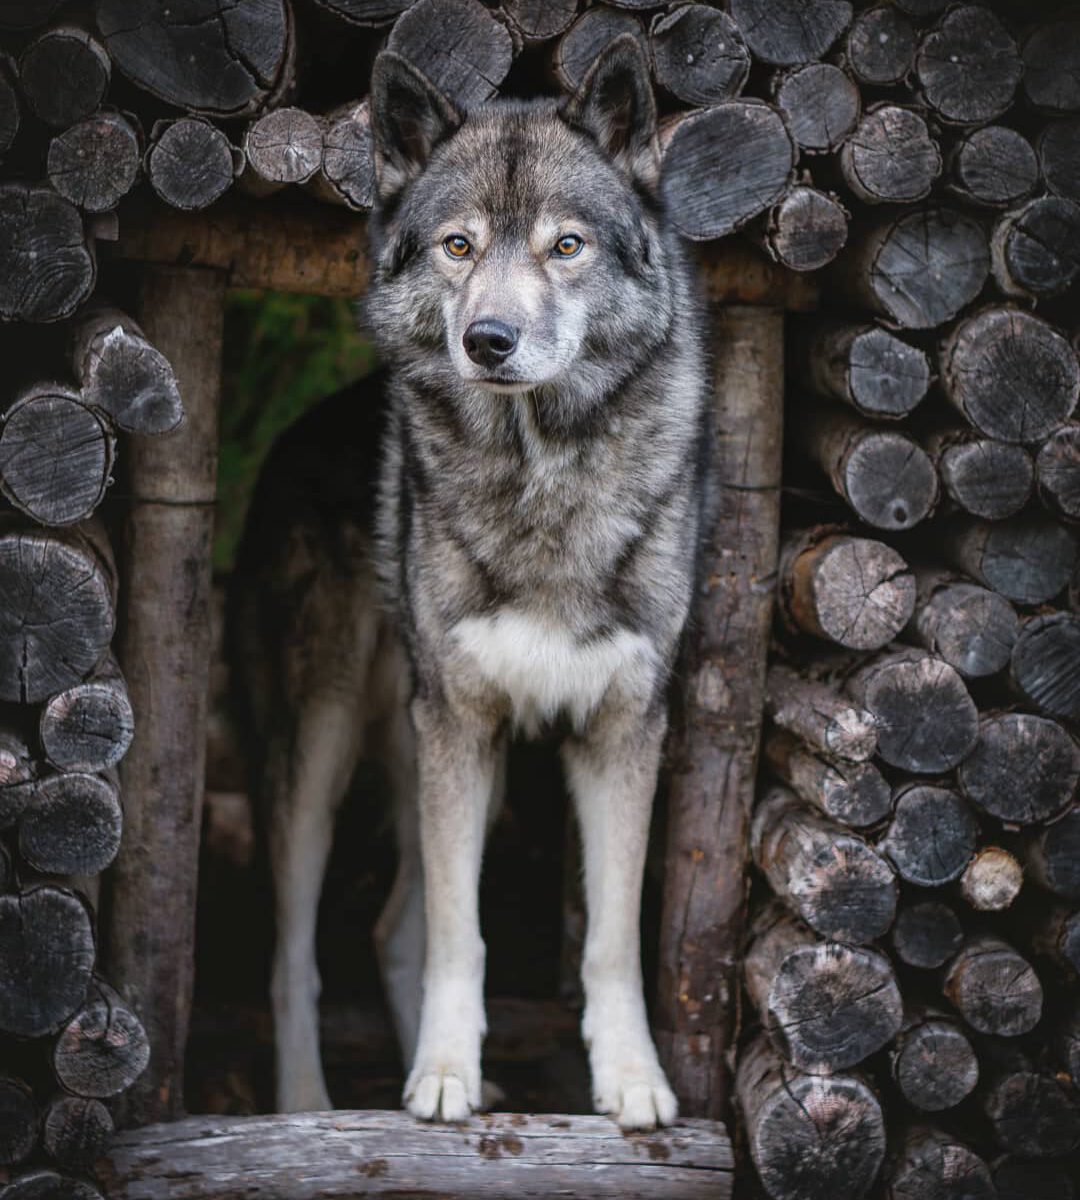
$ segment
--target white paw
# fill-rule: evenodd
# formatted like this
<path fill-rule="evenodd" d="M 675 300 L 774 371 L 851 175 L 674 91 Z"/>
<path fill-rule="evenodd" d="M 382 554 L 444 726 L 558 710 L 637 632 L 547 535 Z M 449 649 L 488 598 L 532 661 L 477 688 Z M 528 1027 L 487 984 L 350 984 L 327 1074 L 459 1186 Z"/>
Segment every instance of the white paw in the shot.
<path fill-rule="evenodd" d="M 677 1101 L 658 1062 L 651 1042 L 646 1042 L 636 1049 L 605 1047 L 594 1041 L 590 1051 L 593 1085 L 593 1098 L 596 1111 L 614 1116 L 621 1128 L 628 1130 L 648 1130 L 674 1123 L 678 1114 Z"/>
<path fill-rule="evenodd" d="M 411 1074 L 404 1091 L 404 1103 L 409 1112 L 420 1119 L 448 1122 L 466 1121 L 473 1111 L 479 1108 L 481 1099 L 478 1072 L 475 1084 L 471 1085 L 465 1069 L 458 1069 L 433 1067 L 428 1070 L 419 1065 Z"/>

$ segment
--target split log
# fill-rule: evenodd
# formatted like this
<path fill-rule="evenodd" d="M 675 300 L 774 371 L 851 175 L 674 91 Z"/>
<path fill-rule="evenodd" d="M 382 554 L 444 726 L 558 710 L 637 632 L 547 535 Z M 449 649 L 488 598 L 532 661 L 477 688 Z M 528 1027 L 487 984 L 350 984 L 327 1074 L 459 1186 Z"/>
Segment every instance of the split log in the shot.
<path fill-rule="evenodd" d="M 30 109 L 46 124 L 63 129 L 93 114 L 100 104 L 109 86 L 111 66 L 108 52 L 87 30 L 73 25 L 63 25 L 49 30 L 33 41 L 22 53 L 19 60 L 19 80 L 22 93 Z"/>
<path fill-rule="evenodd" d="M 1057 967 L 1076 975 L 1080 975 L 1080 910 L 1071 910 L 1066 906 L 1055 904 L 1040 913 L 1032 933 L 1031 946 L 1035 953 L 1049 958 Z"/>
<path fill-rule="evenodd" d="M 268 195 L 290 184 L 302 184 L 311 178 L 320 167 L 323 157 L 323 129 L 319 120 L 302 109 L 282 106 L 256 118 L 248 127 L 243 138 L 243 149 L 246 161 L 241 179 L 247 189 L 257 196 Z"/>
<path fill-rule="evenodd" d="M 130 747 L 134 731 L 134 720 L 126 682 L 115 659 L 110 655 L 92 677 L 51 696 L 42 707 L 38 720 L 39 740 L 49 762 L 59 770 L 97 772 L 116 766 Z"/>
<path fill-rule="evenodd" d="M 0 700 L 34 704 L 86 677 L 105 657 L 115 626 L 115 574 L 100 532 L 86 528 L 44 531 L 10 523 L 0 526 L 0 592 L 6 599 L 0 610 Z"/>
<path fill-rule="evenodd" d="M 1024 40 L 1021 50 L 1024 68 L 1023 87 L 1029 101 L 1037 108 L 1053 113 L 1067 113 L 1080 111 L 1080 21 L 1061 19 L 1036 26 Z"/>
<path fill-rule="evenodd" d="M 885 1174 L 885 1200 L 972 1200 L 997 1200 L 988 1165 L 973 1150 L 940 1131 L 924 1127 L 915 1127 L 907 1132 Z"/>
<path fill-rule="evenodd" d="M 183 10 L 183 20 L 167 6 L 146 6 L 143 0 L 95 0 L 96 23 L 115 65 L 134 83 L 172 106 L 207 115 L 240 116 L 256 110 L 270 95 L 286 67 L 290 48 L 290 21 L 285 0 L 262 0 L 258 3 L 229 3 L 225 0 L 195 0 Z"/>
<path fill-rule="evenodd" d="M 1011 654 L 1010 678 L 1018 692 L 1041 712 L 1052 717 L 1073 720 L 1080 718 L 1080 617 L 1070 613 L 1060 612 L 1030 618 L 1023 625 Z"/>
<path fill-rule="evenodd" d="M 135 1014 L 110 987 L 99 980 L 95 980 L 84 1003 L 61 1030 L 53 1048 L 52 1066 L 58 1081 L 70 1093 L 88 1099 L 102 1099 L 114 1096 L 129 1088 L 144 1072 L 149 1062 L 150 1050 L 145 1030 Z"/>
<path fill-rule="evenodd" d="M 166 433 L 175 428 L 183 418 L 183 409 L 175 374 L 164 356 L 150 345 L 138 324 L 130 317 L 116 309 L 96 304 L 86 310 L 72 328 L 69 352 L 75 377 L 79 384 L 84 402 L 106 413 L 112 422 L 122 430 L 142 434 Z"/>
<path fill-rule="evenodd" d="M 57 10 L 67 0 L 6 0 L 0 8 L 0 28 L 7 30 L 29 30 L 50 20 Z"/>
<path fill-rule="evenodd" d="M 983 1109 L 993 1129 L 996 1140 L 1004 1151 L 1028 1158 L 1056 1157 L 1074 1151 L 1080 1143 L 1080 1107 L 1058 1079 L 1049 1073 L 1032 1070 L 1018 1070 L 1003 1073 L 987 1091 L 983 1098 Z"/>
<path fill-rule="evenodd" d="M 450 100 L 465 108 L 478 104 L 494 96 L 510 68 L 514 54 L 513 41 L 508 28 L 477 0 L 417 0 L 400 15 L 391 30 L 386 46 L 413 64 Z"/>
<path fill-rule="evenodd" d="M 800 184 L 791 187 L 764 217 L 762 231 L 753 239 L 763 246 L 772 259 L 791 270 L 800 272 L 817 270 L 835 258 L 846 242 L 848 229 L 848 213 L 835 197 L 810 186 Z"/>
<path fill-rule="evenodd" d="M 1080 118 L 1067 118 L 1049 123 L 1041 132 L 1036 141 L 1036 151 L 1043 178 L 1050 192 L 1072 201 L 1080 201 L 1080 150 L 1076 147 L 1080 139 Z"/>
<path fill-rule="evenodd" d="M 861 111 L 861 98 L 857 86 L 845 72 L 835 65 L 823 63 L 812 63 L 779 73 L 772 82 L 771 89 L 775 102 L 786 119 L 790 133 L 800 150 L 812 153 L 834 152 L 855 128 Z"/>
<path fill-rule="evenodd" d="M 890 1069 L 894 1081 L 907 1102 L 920 1111 L 937 1112 L 956 1107 L 974 1090 L 979 1078 L 979 1063 L 971 1043 L 956 1021 L 936 1011 L 917 1011 L 905 1017 L 905 1023 L 889 1053 Z"/>
<path fill-rule="evenodd" d="M 887 815 L 891 806 L 891 795 L 888 785 L 875 765 L 868 762 L 830 762 L 818 757 L 791 735 L 775 730 L 765 741 L 765 757 L 769 768 L 801 797 L 833 819 L 849 826 L 866 827 L 875 824 Z"/>
<path fill-rule="evenodd" d="M 561 35 L 567 30 L 577 14 L 578 0 L 505 0 L 502 7 L 513 28 L 526 43 L 539 42 Z"/>
<path fill-rule="evenodd" d="M 912 71 L 916 46 L 916 34 L 912 22 L 896 5 L 881 3 L 857 15 L 848 33 L 845 45 L 847 61 L 854 76 L 861 83 L 873 86 L 884 86 L 901 82 Z"/>
<path fill-rule="evenodd" d="M 751 849 L 755 862 L 773 889 L 813 930 L 824 937 L 858 944 L 870 942 L 886 932 L 894 920 L 897 895 L 896 877 L 887 863 L 861 838 L 821 815 L 785 788 L 772 788 L 759 800 L 751 828 Z"/>
<path fill-rule="evenodd" d="M 886 1150 L 884 1121 L 878 1098 L 870 1086 L 858 1075 L 811 1076 L 798 1071 L 778 1056 L 764 1036 L 759 1038 L 741 1054 L 735 1087 L 751 1155 L 767 1194 L 775 1200 L 853 1200 L 866 1194 L 877 1174 Z"/>
<path fill-rule="evenodd" d="M 978 851 L 961 878 L 961 893 L 965 901 L 975 910 L 981 912 L 997 912 L 1008 908 L 1020 893 L 1023 882 L 1023 869 L 1013 854 L 998 846 L 985 844 Z"/>
<path fill-rule="evenodd" d="M 1059 515 L 1072 520 L 1080 520 L 1080 424 L 1073 423 L 1063 426 L 1049 435 L 1040 448 L 1035 461 L 1036 482 L 1040 498 L 1046 506 Z"/>
<path fill-rule="evenodd" d="M 87 241 L 80 213 L 70 202 L 49 189 L 9 182 L 0 184 L 0 319 L 51 322 L 69 317 L 89 295 L 94 285 L 97 270 L 93 253 Z"/>
<path fill-rule="evenodd" d="M 963 931 L 959 920 L 949 906 L 939 901 L 921 901 L 911 904 L 901 904 L 891 935 L 891 943 L 898 958 L 906 965 L 926 970 L 943 966 L 959 949 L 963 940 Z"/>
<path fill-rule="evenodd" d="M 882 101 L 869 108 L 841 149 L 839 162 L 844 181 L 857 198 L 868 204 L 911 203 L 927 197 L 942 169 L 942 156 L 937 144 L 930 135 L 926 122 L 917 111 Z"/>
<path fill-rule="evenodd" d="M 71 126 L 53 138 L 49 145 L 47 163 L 49 181 L 59 194 L 86 211 L 96 213 L 112 210 L 135 184 L 138 178 L 141 159 L 140 132 L 129 118 L 118 112 L 101 111 Z"/>
<path fill-rule="evenodd" d="M 552 59 L 552 69 L 557 81 L 565 91 L 572 93 L 579 87 L 593 62 L 605 47 L 620 36 L 630 34 L 637 40 L 643 52 L 648 56 L 648 44 L 646 34 L 640 19 L 632 13 L 618 11 L 601 4 L 585 10 L 556 44 Z"/>
<path fill-rule="evenodd" d="M 65 1168 L 80 1170 L 87 1168 L 106 1151 L 114 1132 L 114 1124 L 110 1113 L 100 1100 L 58 1094 L 47 1106 L 42 1123 L 42 1145 L 50 1158 Z"/>
<path fill-rule="evenodd" d="M 905 632 L 910 639 L 947 663 L 965 678 L 978 678 L 994 674 L 1005 667 L 1015 644 L 1020 623 L 1010 604 L 1001 596 L 950 573 L 933 569 L 916 569 L 917 588 L 915 612 Z"/>
<path fill-rule="evenodd" d="M 81 1004 L 88 989 L 95 955 L 91 916 L 84 901 L 69 890 L 42 884 L 19 892 L 0 895 L 0 1032 L 26 1038 L 43 1036 L 56 1030 Z"/>
<path fill-rule="evenodd" d="M 981 436 L 969 428 L 944 428 L 929 435 L 925 445 L 949 498 L 964 512 L 991 520 L 1000 520 L 1014 515 L 1023 508 L 1031 494 L 1034 481 L 1034 465 L 1028 452 L 1021 446 Z"/>
<path fill-rule="evenodd" d="M 951 319 L 980 293 L 989 273 L 990 263 L 986 234 L 974 219 L 953 209 L 940 207 L 892 215 L 873 225 L 849 243 L 849 251 L 838 260 L 837 282 L 849 297 L 889 321 L 903 328 L 930 329 Z"/>
<path fill-rule="evenodd" d="M 855 706 L 837 690 L 827 684 L 806 678 L 787 666 L 775 663 L 769 670 L 766 682 L 766 711 L 776 725 L 794 735 L 825 756 L 851 761 L 864 761 L 873 755 L 877 742 L 876 728 L 871 714 Z"/>
<path fill-rule="evenodd" d="M 1046 299 L 1060 294 L 1070 287 L 1080 273 L 1080 204 L 1058 196 L 1043 196 L 1029 201 L 1020 208 L 1004 214 L 995 226 L 991 239 L 992 268 L 995 281 L 1004 293 L 1024 299 Z"/>
<path fill-rule="evenodd" d="M 1080 780 L 1080 748 L 1064 728 L 1051 719 L 1027 713 L 1003 713 L 982 718 L 976 747 L 959 768 L 957 777 L 964 794 L 983 812 L 1009 825 L 1023 825 L 1051 820 L 1067 807 Z"/>
<path fill-rule="evenodd" d="M 758 100 L 728 100 L 712 107 L 677 117 L 673 127 L 665 131 L 663 185 L 671 217 L 678 230 L 693 241 L 720 238 L 738 229 L 773 205 L 786 190 L 795 161 L 795 149 L 784 121 L 774 108 Z"/>
<path fill-rule="evenodd" d="M 1018 604 L 1034 605 L 1048 602 L 1065 588 L 1069 581 L 1076 558 L 1076 543 L 1072 533 L 1050 518 L 1027 513 L 1002 522 L 987 522 L 970 518 L 958 518 L 944 530 L 940 545 L 947 561 L 985 585 Z"/>
<path fill-rule="evenodd" d="M 147 177 L 156 195 L 167 204 L 185 211 L 201 210 L 220 198 L 232 185 L 242 161 L 224 133 L 202 118 L 184 117 L 173 121 L 159 122 L 153 131 L 145 162 Z"/>
<path fill-rule="evenodd" d="M 915 73 L 925 101 L 941 119 L 954 124 L 981 124 L 1001 116 L 1011 105 L 1023 71 L 1023 66 L 1017 45 L 1006 27 L 991 8 L 975 4 L 963 4 L 950 9 L 935 28 L 925 35 L 916 54 Z"/>
<path fill-rule="evenodd" d="M 961 796 L 946 788 L 919 784 L 910 784 L 899 788 L 894 798 L 894 815 L 884 835 L 877 843 L 878 850 L 888 857 L 904 881 L 923 887 L 938 887 L 960 877 L 971 862 L 978 844 L 978 824 L 970 808 Z"/>
<path fill-rule="evenodd" d="M 4 413 L 0 439 L 0 491 L 15 509 L 41 524 L 56 526 L 70 525 L 88 518 L 102 501 L 111 479 L 116 439 L 101 417 L 83 403 L 79 393 L 60 384 L 38 384 L 23 392 Z"/>
<path fill-rule="evenodd" d="M 691 105 L 707 106 L 738 95 L 744 84 L 750 68 L 750 55 L 738 26 L 727 14 L 704 4 L 684 4 L 653 18 L 649 33 L 649 42 L 654 76 L 657 82 L 673 96 Z M 577 3 L 566 3 L 572 15 Z M 543 11 L 548 12 L 546 0 Z"/>
<path fill-rule="evenodd" d="M 104 1200 L 95 1187 L 83 1180 L 59 1174 L 49 1169 L 37 1169 L 14 1178 L 6 1187 L 0 1187 L 0 1200 Z"/>
<path fill-rule="evenodd" d="M 79 772 L 70 772 L 46 777 L 35 784 L 33 801 L 23 814 L 18 826 L 18 847 L 20 855 L 32 867 L 45 874 L 90 876 L 100 873 L 113 861 L 119 848 L 122 828 L 122 814 L 116 783 L 100 776 Z"/>
<path fill-rule="evenodd" d="M 971 752 L 979 736 L 978 712 L 961 678 L 953 668 L 921 649 L 897 649 L 881 654 L 852 674 L 846 688 L 855 701 L 874 715 L 879 731 L 878 753 L 885 762 L 900 769 L 920 774 L 933 774 L 952 769 Z"/>
<path fill-rule="evenodd" d="M 988 207 L 1001 207 L 1021 201 L 1034 190 L 1039 178 L 1039 163 L 1032 145 L 1020 132 L 1004 126 L 989 125 L 967 133 L 954 143 L 948 155 L 949 187 L 960 197 L 972 204 Z"/>
<path fill-rule="evenodd" d="M 871 424 L 846 409 L 820 407 L 807 417 L 804 427 L 805 443 L 810 456 L 826 474 L 835 490 L 848 504 L 860 520 L 876 528 L 893 531 L 910 529 L 930 514 L 938 498 L 938 480 L 933 464 L 923 449 L 907 434 Z"/>
<path fill-rule="evenodd" d="M 844 401 L 869 418 L 894 419 L 904 417 L 914 410 L 926 394 L 931 380 L 930 362 L 925 352 L 876 325 L 827 322 L 813 327 L 802 343 L 800 359 L 804 367 L 804 376 L 817 394 Z"/>
<path fill-rule="evenodd" d="M 1076 1200 L 1076 1193 L 1067 1168 L 1058 1164 L 1007 1158 L 995 1166 L 993 1178 L 998 1200 Z"/>
<path fill-rule="evenodd" d="M 20 1079 L 6 1075 L 0 1075 L 0 1169 L 16 1165 L 28 1157 L 36 1144 L 38 1136 L 38 1113 L 31 1088 Z"/>
<path fill-rule="evenodd" d="M 820 59 L 845 30 L 852 19 L 852 5 L 846 0 L 730 0 L 729 9 L 756 58 L 767 64 L 784 66 L 802 64 Z"/>
<path fill-rule="evenodd" d="M 1065 900 L 1073 901 L 1080 900 L 1080 810 L 1074 807 L 1061 818 L 1034 834 L 1025 844 L 1025 865 L 1032 879 L 1042 887 Z"/>
<path fill-rule="evenodd" d="M 306 186 L 308 191 L 324 201 L 343 205 L 355 211 L 365 211 L 373 205 L 375 190 L 374 154 L 368 100 L 364 99 L 329 113 L 324 122 L 322 158 L 317 171 Z"/>
<path fill-rule="evenodd" d="M 721 1124 L 684 1119 L 676 1129 L 626 1136 L 608 1118 L 590 1115 L 488 1114 L 461 1126 L 421 1125 L 406 1112 L 339 1111 L 252 1117 L 196 1117 L 120 1134 L 99 1167 L 111 1200 L 166 1196 L 181 1176 L 186 1200 L 234 1200 L 256 1180 L 268 1196 L 288 1196 L 290 1200 L 320 1200 L 328 1196 L 438 1196 L 443 1200 L 502 1200 L 510 1194 L 587 1195 L 602 1200 L 618 1200 L 630 1196 L 658 1200 L 675 1195 L 686 1200 L 730 1200 L 732 1178 L 731 1146 Z"/>
<path fill-rule="evenodd" d="M 792 627 L 854 650 L 878 649 L 892 640 L 910 620 L 915 605 L 915 581 L 902 557 L 886 543 L 852 536 L 825 528 L 792 533 L 782 551 L 778 597 L 782 614 Z"/>
<path fill-rule="evenodd" d="M 0 56 L 0 154 L 5 153 L 13 144 L 19 131 L 21 119 L 20 104 L 15 81 L 15 66 L 6 56 Z"/>
<path fill-rule="evenodd" d="M 978 1032 L 1003 1037 L 1013 1037 L 1030 1031 L 1038 1022 L 1042 1013 L 1043 993 L 1038 977 L 1027 961 L 1005 942 L 992 935 L 985 934 L 969 937 L 946 971 L 943 983 L 944 993 L 971 1027 Z"/>

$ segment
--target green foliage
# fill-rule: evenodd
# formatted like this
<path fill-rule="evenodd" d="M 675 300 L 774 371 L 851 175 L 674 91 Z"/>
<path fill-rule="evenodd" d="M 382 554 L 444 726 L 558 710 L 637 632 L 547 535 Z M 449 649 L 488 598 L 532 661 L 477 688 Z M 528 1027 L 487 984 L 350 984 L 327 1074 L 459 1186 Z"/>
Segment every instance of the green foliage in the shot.
<path fill-rule="evenodd" d="M 215 570 L 230 569 L 258 471 L 276 436 L 317 401 L 370 371 L 374 361 L 370 342 L 357 331 L 352 304 L 346 301 L 311 296 L 241 290 L 229 294 L 226 322 L 214 558 Z"/>

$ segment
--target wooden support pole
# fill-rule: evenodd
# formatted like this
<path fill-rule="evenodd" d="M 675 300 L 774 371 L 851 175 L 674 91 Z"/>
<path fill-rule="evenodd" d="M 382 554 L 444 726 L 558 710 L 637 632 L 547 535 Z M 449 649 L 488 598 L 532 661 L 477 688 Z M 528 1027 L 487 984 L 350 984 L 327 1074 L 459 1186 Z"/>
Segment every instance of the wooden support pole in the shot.
<path fill-rule="evenodd" d="M 717 1117 L 724 1111 L 738 1023 L 738 973 L 749 866 L 748 829 L 753 800 L 778 549 L 783 392 L 783 315 L 774 309 L 734 306 L 715 312 L 711 324 L 714 341 L 715 432 L 710 446 L 714 482 L 703 535 L 700 579 L 690 623 L 681 727 L 674 730 L 668 798 L 668 832 L 657 1011 L 658 1040 L 669 1077 L 685 1114 Z"/>
<path fill-rule="evenodd" d="M 108 977 L 144 1023 L 151 1045 L 150 1068 L 120 1102 L 119 1115 L 127 1125 L 177 1117 L 183 1109 L 183 1060 L 191 1001 L 198 847 L 204 772 L 209 662 L 209 608 L 225 275 L 211 270 L 157 267 L 146 270 L 140 287 L 139 320 L 149 340 L 164 354 L 176 372 L 185 411 L 185 423 L 173 434 L 133 441 L 129 450 L 131 504 L 125 534 L 120 660 L 128 683 L 136 727 L 135 739 L 121 767 L 125 812 L 125 838 L 114 868 L 105 934 Z"/>

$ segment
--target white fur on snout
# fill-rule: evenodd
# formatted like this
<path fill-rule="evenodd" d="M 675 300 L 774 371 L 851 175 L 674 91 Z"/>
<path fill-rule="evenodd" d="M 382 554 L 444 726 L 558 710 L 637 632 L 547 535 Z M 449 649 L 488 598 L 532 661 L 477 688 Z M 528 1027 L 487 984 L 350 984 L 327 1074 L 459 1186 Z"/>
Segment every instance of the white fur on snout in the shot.
<path fill-rule="evenodd" d="M 449 636 L 487 683 L 495 685 L 510 701 L 514 721 L 528 733 L 535 734 L 542 724 L 564 711 L 580 730 L 618 676 L 627 674 L 635 679 L 652 674 L 655 667 L 655 649 L 647 639 L 624 629 L 586 643 L 567 629 L 524 611 L 504 607 L 491 616 L 465 618 L 453 627 Z"/>

